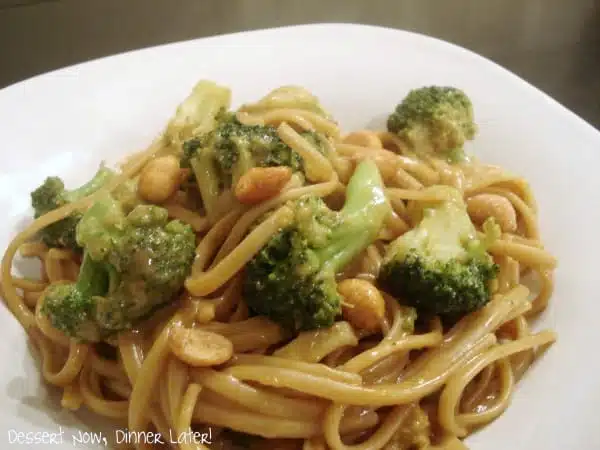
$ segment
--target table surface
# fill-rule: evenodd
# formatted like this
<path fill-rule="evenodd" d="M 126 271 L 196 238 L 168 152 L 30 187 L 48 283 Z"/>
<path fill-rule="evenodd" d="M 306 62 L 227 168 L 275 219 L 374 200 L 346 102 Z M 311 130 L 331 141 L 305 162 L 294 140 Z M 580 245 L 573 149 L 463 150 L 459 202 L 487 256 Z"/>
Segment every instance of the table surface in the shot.
<path fill-rule="evenodd" d="M 187 39 L 245 30 L 304 23 L 333 22 L 353 22 L 400 28 L 434 36 L 463 46 L 490 58 L 524 78 L 553 97 L 596 127 L 600 127 L 600 0 L 319 0 L 0 0 L 0 88 L 40 73 L 75 63 L 128 50 Z"/>

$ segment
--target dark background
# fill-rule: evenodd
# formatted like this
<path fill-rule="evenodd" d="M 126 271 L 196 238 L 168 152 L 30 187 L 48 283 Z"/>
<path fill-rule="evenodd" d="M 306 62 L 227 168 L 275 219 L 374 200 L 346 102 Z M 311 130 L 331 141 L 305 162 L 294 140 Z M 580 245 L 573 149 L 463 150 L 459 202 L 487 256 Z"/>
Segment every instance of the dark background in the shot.
<path fill-rule="evenodd" d="M 595 126 L 600 128 L 600 0 L 293 0 L 0 0 L 0 88 L 37 74 L 74 63 L 123 51 L 181 40 L 230 32 L 294 24 L 322 22 L 351 22 L 380 25 L 411 30 L 441 38 L 471 49 L 501 64 L 546 92 Z"/>

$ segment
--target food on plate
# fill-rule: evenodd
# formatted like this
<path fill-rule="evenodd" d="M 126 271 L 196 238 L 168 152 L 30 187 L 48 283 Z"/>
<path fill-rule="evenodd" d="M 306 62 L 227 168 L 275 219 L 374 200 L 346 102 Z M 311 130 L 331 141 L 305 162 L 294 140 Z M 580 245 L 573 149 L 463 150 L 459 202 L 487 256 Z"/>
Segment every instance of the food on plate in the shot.
<path fill-rule="evenodd" d="M 203 79 L 179 106 L 161 134 L 146 150 L 130 155 L 118 168 L 102 165 L 90 182 L 72 191 L 53 175 L 31 194 L 34 220 L 9 243 L 2 262 L 1 295 L 38 350 L 44 379 L 62 390 L 62 407 L 74 411 L 84 408 L 126 424 L 138 448 L 144 448 L 144 432 L 156 433 L 172 448 L 341 450 L 356 449 L 467 449 L 464 437 L 500 416 L 509 405 L 516 382 L 556 336 L 551 330 L 534 331 L 532 321 L 551 299 L 556 259 L 544 248 L 539 231 L 536 201 L 526 180 L 502 168 L 482 163 L 469 148 L 477 133 L 473 101 L 458 87 L 426 86 L 410 90 L 389 116 L 386 130 L 343 130 L 316 96 L 300 86 L 281 86 L 257 101 L 232 109 L 230 88 Z M 24 278 L 12 273 L 16 255 L 42 261 L 39 279 Z M 192 438 L 209 430 L 211 445 Z"/>

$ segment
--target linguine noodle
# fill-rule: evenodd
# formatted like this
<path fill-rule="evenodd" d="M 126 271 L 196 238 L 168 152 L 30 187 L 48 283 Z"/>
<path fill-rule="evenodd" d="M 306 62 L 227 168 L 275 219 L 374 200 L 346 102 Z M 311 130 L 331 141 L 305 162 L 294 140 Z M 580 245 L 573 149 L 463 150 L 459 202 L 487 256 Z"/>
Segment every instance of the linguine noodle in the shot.
<path fill-rule="evenodd" d="M 170 216 L 190 224 L 199 237 L 196 260 L 181 297 L 145 322 L 98 345 L 77 342 L 53 328 L 40 311 L 47 285 L 76 280 L 80 259 L 69 251 L 49 248 L 35 240 L 39 229 L 87 207 L 101 194 L 136 176 L 154 156 L 164 153 L 160 140 L 125 163 L 119 176 L 98 193 L 55 210 L 35 220 L 11 241 L 2 260 L 1 294 L 39 351 L 43 378 L 62 390 L 62 407 L 75 411 L 83 406 L 136 432 L 152 430 L 167 436 L 182 436 L 190 430 L 211 430 L 214 448 L 229 449 L 226 429 L 259 436 L 252 449 L 354 450 L 465 449 L 462 439 L 499 416 L 509 405 L 514 387 L 529 366 L 556 337 L 552 331 L 534 332 L 530 327 L 532 318 L 546 307 L 552 293 L 555 258 L 544 249 L 539 233 L 537 205 L 526 180 L 472 159 L 454 165 L 431 156 L 420 158 L 392 133 L 361 130 L 344 137 L 337 124 L 305 106 L 311 102 L 299 95 L 295 104 L 293 91 L 286 92 L 283 101 L 242 106 L 238 116 L 245 123 L 273 125 L 284 142 L 305 159 L 309 184 L 304 186 L 292 179 L 278 196 L 254 206 L 234 205 L 214 224 L 182 199 L 173 198 L 165 205 Z M 380 267 L 384 245 L 412 228 L 411 204 L 444 199 L 425 187 L 441 184 L 455 186 L 467 200 L 480 193 L 497 194 L 510 202 L 517 216 L 517 230 L 505 233 L 489 249 L 500 269 L 489 304 L 445 329 L 437 318 L 413 334 L 405 331 L 399 302 L 385 293 L 386 312 L 380 333 L 364 333 L 342 320 L 329 329 L 302 332 L 292 339 L 265 317 L 250 317 L 241 295 L 240 276 L 244 266 L 291 217 L 284 203 L 309 193 L 333 202 L 358 162 L 367 158 L 374 160 L 380 169 L 393 210 L 376 240 L 341 276 L 375 280 Z M 232 342 L 235 356 L 225 364 L 209 368 L 192 368 L 171 351 L 167 341 L 175 326 L 196 327 L 220 334 Z M 21 278 L 11 274 L 16 253 L 42 261 L 40 280 Z M 329 155 L 316 152 L 300 134 L 302 130 L 318 131 L 328 138 Z M 170 445 L 181 450 L 208 449 L 208 445 L 184 440 Z M 525 282 L 534 277 L 540 286 L 536 291 Z M 258 226 L 252 227 L 266 212 L 274 212 Z"/>

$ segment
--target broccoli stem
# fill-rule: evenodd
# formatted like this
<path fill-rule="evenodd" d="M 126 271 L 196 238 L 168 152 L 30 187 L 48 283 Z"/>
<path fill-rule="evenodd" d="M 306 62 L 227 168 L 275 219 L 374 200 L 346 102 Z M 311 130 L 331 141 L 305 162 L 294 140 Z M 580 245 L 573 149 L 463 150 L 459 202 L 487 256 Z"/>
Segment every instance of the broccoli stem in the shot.
<path fill-rule="evenodd" d="M 233 168 L 232 175 L 232 186 L 234 189 L 241 176 L 243 175 L 254 166 L 253 157 L 250 151 L 244 147 L 239 150 L 238 158 Z"/>
<path fill-rule="evenodd" d="M 231 100 L 231 91 L 227 88 L 208 80 L 201 80 L 194 87 L 192 91 L 186 99 L 178 106 L 175 114 L 168 124 L 165 134 L 165 138 L 168 144 L 174 143 L 180 145 L 186 140 L 191 138 L 208 132 L 214 128 L 216 118 L 221 111 L 229 108 Z"/>
<path fill-rule="evenodd" d="M 115 238 L 122 235 L 125 221 L 125 215 L 120 203 L 115 200 L 108 192 L 103 198 L 98 199 L 86 212 L 83 219 L 77 224 L 77 243 L 86 249 L 86 253 L 90 255 L 94 260 L 98 261 L 103 260 L 110 249 Z"/>
<path fill-rule="evenodd" d="M 323 269 L 335 274 L 342 269 L 374 240 L 378 233 L 381 225 L 390 210 L 383 188 L 383 182 L 376 164 L 370 160 L 364 160 L 356 169 L 347 187 L 345 204 L 340 212 L 342 223 L 335 231 L 331 244 L 318 253 L 320 260 L 324 262 Z"/>
<path fill-rule="evenodd" d="M 212 150 L 208 149 L 201 149 L 197 158 L 192 158 L 191 163 L 192 168 L 197 181 L 199 190 L 203 201 L 205 212 L 211 223 L 215 223 L 217 218 L 217 203 L 220 193 L 219 176 L 215 168 L 213 157 Z"/>
<path fill-rule="evenodd" d="M 93 260 L 87 252 L 84 255 L 76 285 L 77 289 L 84 297 L 91 298 L 95 296 L 103 296 L 108 292 L 111 278 L 105 264 Z"/>
<path fill-rule="evenodd" d="M 65 199 L 70 203 L 86 197 L 94 193 L 104 186 L 114 175 L 114 172 L 104 166 L 101 166 L 92 179 L 78 188 L 65 192 Z"/>

